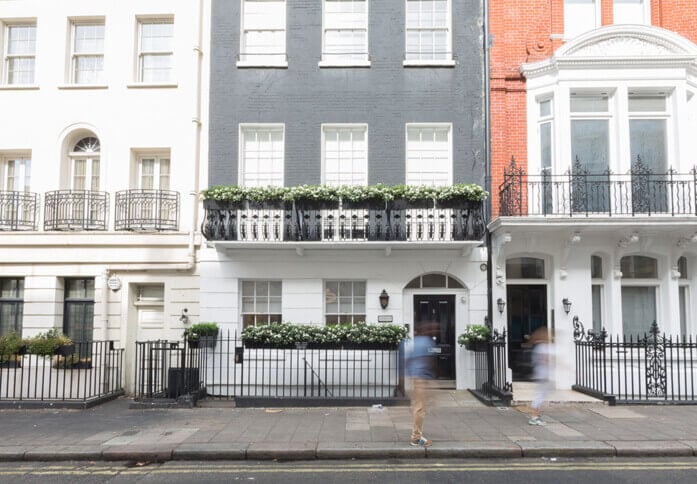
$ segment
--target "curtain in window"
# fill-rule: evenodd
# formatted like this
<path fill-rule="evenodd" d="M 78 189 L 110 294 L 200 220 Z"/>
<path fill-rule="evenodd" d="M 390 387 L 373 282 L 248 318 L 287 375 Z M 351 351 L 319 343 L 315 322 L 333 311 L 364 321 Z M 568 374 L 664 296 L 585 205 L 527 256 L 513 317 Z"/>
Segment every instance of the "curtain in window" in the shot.
<path fill-rule="evenodd" d="M 656 287 L 652 286 L 624 286 L 622 289 L 622 314 L 624 335 L 631 335 L 635 337 L 638 335 L 642 336 L 649 331 L 651 325 L 656 319 Z"/>

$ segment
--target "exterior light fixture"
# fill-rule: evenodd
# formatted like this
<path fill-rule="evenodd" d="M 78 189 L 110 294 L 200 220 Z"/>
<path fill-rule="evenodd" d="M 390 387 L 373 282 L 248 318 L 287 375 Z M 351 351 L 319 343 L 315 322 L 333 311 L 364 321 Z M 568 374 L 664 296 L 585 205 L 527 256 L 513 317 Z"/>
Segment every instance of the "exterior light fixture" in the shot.
<path fill-rule="evenodd" d="M 389 296 L 385 289 L 383 289 L 379 297 L 380 305 L 382 309 L 386 309 L 388 306 L 389 300 Z"/>
<path fill-rule="evenodd" d="M 568 315 L 571 309 L 572 304 L 570 300 L 568 298 L 564 298 L 562 301 L 563 308 L 566 314 Z"/>
<path fill-rule="evenodd" d="M 501 298 L 498 298 L 497 300 L 497 304 L 498 310 L 500 314 L 503 314 L 506 302 Z"/>

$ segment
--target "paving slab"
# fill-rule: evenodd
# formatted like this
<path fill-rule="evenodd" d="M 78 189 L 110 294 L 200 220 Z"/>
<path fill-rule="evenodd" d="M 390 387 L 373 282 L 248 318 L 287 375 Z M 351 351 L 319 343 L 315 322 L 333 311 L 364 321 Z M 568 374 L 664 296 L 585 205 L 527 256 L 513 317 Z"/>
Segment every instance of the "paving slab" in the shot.
<path fill-rule="evenodd" d="M 172 457 L 176 460 L 244 460 L 246 457 L 246 451 L 249 444 L 235 443 L 186 443 L 178 446 L 173 450 Z"/>
<path fill-rule="evenodd" d="M 489 442 L 434 442 L 432 446 L 426 448 L 426 456 L 432 458 L 517 458 L 522 457 L 522 451 L 520 446 L 512 442 L 507 442 L 503 441 L 495 442 L 487 441 Z"/>
<path fill-rule="evenodd" d="M 693 447 L 685 443 L 677 441 L 607 441 L 608 444 L 613 446 L 616 450 L 617 457 L 636 457 L 640 456 L 645 457 L 686 456 L 694 456 L 694 451 Z"/>
<path fill-rule="evenodd" d="M 402 458 L 422 458 L 426 456 L 425 448 L 411 446 L 409 442 L 325 442 L 318 444 L 316 451 L 316 457 L 319 459 L 379 459 Z"/>
<path fill-rule="evenodd" d="M 552 456 L 557 457 L 590 457 L 615 456 L 615 448 L 607 443 L 598 441 L 580 441 L 576 440 L 572 441 L 538 441 L 521 441 L 517 443 L 521 448 L 523 457 L 548 457 Z"/>
<path fill-rule="evenodd" d="M 271 459 L 286 460 L 310 460 L 316 458 L 316 443 L 312 442 L 256 442 L 249 445 L 246 450 L 246 458 L 252 460 L 267 460 Z"/>

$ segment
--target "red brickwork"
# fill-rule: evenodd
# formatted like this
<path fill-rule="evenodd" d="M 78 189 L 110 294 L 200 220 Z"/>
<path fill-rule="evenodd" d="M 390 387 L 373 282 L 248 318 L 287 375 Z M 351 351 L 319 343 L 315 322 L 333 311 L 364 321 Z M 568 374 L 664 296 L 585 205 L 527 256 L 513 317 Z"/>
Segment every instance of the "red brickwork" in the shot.
<path fill-rule="evenodd" d="M 527 131 L 525 81 L 520 72 L 521 64 L 540 60 L 548 57 L 563 44 L 561 40 L 564 28 L 563 0 L 490 0 L 489 23 L 494 42 L 490 52 L 491 108 L 491 165 L 493 213 L 498 214 L 498 189 L 503 177 L 503 169 L 509 165 L 511 157 L 515 156 L 518 166 L 527 167 Z M 697 44 L 697 0 L 651 0 L 651 12 L 652 24 L 676 32 Z M 601 0 L 601 25 L 612 25 L 613 0 Z"/>

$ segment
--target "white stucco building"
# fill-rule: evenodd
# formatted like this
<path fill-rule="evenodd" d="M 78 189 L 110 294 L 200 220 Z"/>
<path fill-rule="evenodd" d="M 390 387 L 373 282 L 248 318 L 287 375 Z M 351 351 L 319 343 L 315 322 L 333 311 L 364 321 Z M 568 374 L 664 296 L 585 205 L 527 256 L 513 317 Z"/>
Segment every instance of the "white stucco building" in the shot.
<path fill-rule="evenodd" d="M 113 340 L 126 350 L 126 374 L 129 381 L 135 340 L 179 338 L 186 319 L 196 323 L 199 314 L 197 253 L 200 247 L 197 192 L 206 168 L 207 58 L 208 21 L 205 2 L 188 0 L 117 1 L 69 0 L 50 2 L 40 0 L 0 1 L 0 110 L 0 230 L 1 333 L 17 330 L 27 337 L 54 327 L 77 339 Z"/>

